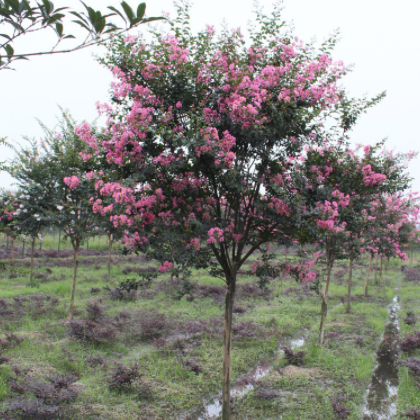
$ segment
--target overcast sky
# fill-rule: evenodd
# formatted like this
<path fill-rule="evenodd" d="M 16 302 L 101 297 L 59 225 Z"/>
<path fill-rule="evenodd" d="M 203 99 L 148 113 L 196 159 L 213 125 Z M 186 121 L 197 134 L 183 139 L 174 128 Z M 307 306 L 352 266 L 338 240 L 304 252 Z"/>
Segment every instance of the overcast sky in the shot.
<path fill-rule="evenodd" d="M 343 79 L 343 84 L 351 96 L 375 95 L 386 89 L 388 97 L 360 119 L 351 136 L 353 143 L 371 144 L 388 137 L 387 147 L 400 151 L 419 150 L 420 86 L 419 79 L 420 57 L 420 35 L 418 21 L 420 14 L 420 2 L 413 0 L 402 0 L 398 2 L 386 0 L 284 0 L 284 19 L 294 22 L 296 36 L 307 42 L 315 37 L 320 42 L 339 27 L 341 40 L 333 55 L 334 60 L 343 60 L 346 65 L 354 64 L 354 71 Z M 112 77 L 109 71 L 98 64 L 92 56 L 102 52 L 95 47 L 83 51 L 67 54 L 34 58 L 30 61 L 15 62 L 16 71 L 0 70 L 0 136 L 19 141 L 23 136 L 42 137 L 42 131 L 37 122 L 37 118 L 50 127 L 54 127 L 59 114 L 58 105 L 70 110 L 75 119 L 91 121 L 97 116 L 95 102 L 109 100 L 108 91 Z M 225 18 L 229 27 L 242 27 L 245 31 L 249 20 L 253 19 L 253 0 L 195 0 L 191 13 L 192 29 L 201 29 L 207 24 L 218 27 Z M 29 36 L 14 45 L 16 52 L 21 53 L 38 50 L 50 44 L 55 35 L 52 31 L 33 37 Z M 168 11 L 174 17 L 173 0 L 146 1 L 148 16 L 156 16 Z M 408 167 L 412 176 L 414 190 L 420 190 L 420 157 Z M 86 0 L 87 4 L 104 12 L 108 5 L 116 6 L 121 2 L 114 0 Z M 55 0 L 55 7 L 66 5 L 81 9 L 76 0 Z M 12 181 L 7 174 L 0 174 L 0 186 L 9 187 Z M 268 12 L 272 7 L 272 0 L 260 0 L 260 4 Z M 2 148 L 0 152 L 0 160 L 9 155 L 9 150 Z M 127 0 L 134 7 L 141 1 Z"/>

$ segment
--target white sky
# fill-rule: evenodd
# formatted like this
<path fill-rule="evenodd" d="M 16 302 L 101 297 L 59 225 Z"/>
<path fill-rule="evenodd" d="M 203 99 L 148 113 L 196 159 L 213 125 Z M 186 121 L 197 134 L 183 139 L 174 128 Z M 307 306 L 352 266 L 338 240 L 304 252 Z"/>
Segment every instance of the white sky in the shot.
<path fill-rule="evenodd" d="M 284 18 L 295 23 L 295 35 L 307 42 L 314 37 L 320 42 L 339 27 L 341 34 L 341 40 L 332 58 L 343 61 L 346 65 L 355 64 L 354 71 L 342 81 L 351 96 L 375 95 L 383 90 L 387 90 L 387 98 L 360 119 L 351 136 L 353 143 L 371 144 L 388 136 L 387 146 L 403 152 L 420 149 L 418 124 L 420 89 L 419 77 L 420 59 L 420 38 L 418 20 L 420 13 L 420 2 L 413 0 L 402 0 L 398 2 L 387 0 L 284 0 Z M 59 113 L 57 104 L 69 110 L 77 121 L 91 121 L 97 116 L 95 101 L 107 101 L 109 85 L 112 79 L 110 72 L 99 65 L 91 55 L 100 51 L 94 47 L 83 51 L 67 54 L 34 58 L 30 61 L 19 61 L 15 63 L 16 71 L 0 71 L 0 136 L 19 141 L 23 135 L 41 137 L 42 131 L 37 122 L 37 118 L 52 128 L 56 124 Z M 191 13 L 192 29 L 202 29 L 206 23 L 218 27 L 224 18 L 230 27 L 242 27 L 245 33 L 248 21 L 253 19 L 253 0 L 195 0 Z M 41 35 L 27 37 L 15 45 L 15 51 L 19 53 L 40 50 L 55 40 L 55 34 L 51 30 Z M 154 16 L 167 12 L 174 16 L 173 0 L 149 1 L 147 2 L 147 15 Z M 420 162 L 419 158 L 408 167 L 412 176 L 414 190 L 420 190 Z M 108 5 L 119 6 L 119 0 L 87 0 L 88 5 L 105 12 Z M 75 0 L 54 0 L 55 7 L 67 5 L 81 10 L 82 6 Z M 11 185 L 12 179 L 4 172 L 0 177 L 0 186 L 7 187 Z M 259 0 L 267 12 L 271 11 L 272 0 Z M 0 161 L 11 154 L 7 149 L 0 148 Z M 140 0 L 128 0 L 129 5 L 136 7 Z"/>

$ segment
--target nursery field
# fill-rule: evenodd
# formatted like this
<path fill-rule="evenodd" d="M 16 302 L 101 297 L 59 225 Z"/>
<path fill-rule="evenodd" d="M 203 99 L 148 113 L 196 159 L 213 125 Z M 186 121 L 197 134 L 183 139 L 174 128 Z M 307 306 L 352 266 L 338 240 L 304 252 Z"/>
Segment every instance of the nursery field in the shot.
<path fill-rule="evenodd" d="M 73 270 L 71 250 L 44 249 L 35 251 L 34 287 L 29 287 L 30 254 L 15 250 L 14 266 L 22 271 L 18 274 L 2 273 L 0 279 L 0 417 L 7 419 L 172 419 L 193 420 L 215 418 L 220 412 L 218 398 L 221 390 L 224 292 L 223 282 L 203 271 L 193 271 L 194 290 L 180 299 L 181 282 L 157 271 L 158 263 L 141 255 L 122 255 L 113 250 L 111 274 L 107 268 L 107 250 L 81 250 L 74 319 L 67 320 Z M 415 259 L 402 264 L 395 260 L 378 275 L 375 285 L 373 272 L 367 296 L 363 296 L 367 267 L 359 262 L 353 268 L 352 304 L 350 313 L 346 313 L 348 261 L 338 261 L 333 271 L 324 345 L 318 346 L 318 332 L 321 297 L 308 285 L 302 285 L 287 277 L 272 281 L 267 290 L 261 290 L 248 270 L 258 257 L 256 253 L 240 271 L 234 308 L 232 378 L 232 418 L 239 420 L 252 419 L 420 419 L 420 327 L 420 272 Z M 119 287 L 124 280 L 133 279 L 137 282 L 148 271 L 159 275 L 139 284 L 137 290 Z M 1 261 L 9 261 L 10 254 L 5 245 L 0 246 Z M 322 277 L 326 268 L 321 259 L 314 269 Z M 285 254 L 277 249 L 276 258 L 284 261 Z M 288 259 L 297 260 L 296 252 L 289 252 Z"/>

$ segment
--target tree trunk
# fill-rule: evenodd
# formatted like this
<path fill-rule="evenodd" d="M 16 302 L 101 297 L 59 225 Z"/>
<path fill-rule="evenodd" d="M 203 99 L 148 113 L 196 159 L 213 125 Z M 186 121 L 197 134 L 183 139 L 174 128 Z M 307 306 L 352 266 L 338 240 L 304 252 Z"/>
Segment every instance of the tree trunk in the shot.
<path fill-rule="evenodd" d="M 223 381 L 222 404 L 222 420 L 230 420 L 230 396 L 231 374 L 231 358 L 232 326 L 233 309 L 236 284 L 236 274 L 235 277 L 231 278 L 227 286 L 225 303 L 224 326 L 224 336 L 223 349 L 224 353 L 223 368 Z"/>
<path fill-rule="evenodd" d="M 9 237 L 10 236 L 6 235 L 6 251 L 8 251 L 9 247 Z"/>
<path fill-rule="evenodd" d="M 68 319 L 72 319 L 73 315 L 74 307 L 74 302 L 76 286 L 77 272 L 79 262 L 78 259 L 79 245 L 77 245 L 74 249 L 74 265 L 73 280 L 71 297 L 69 311 L 68 315 Z"/>
<path fill-rule="evenodd" d="M 42 250 L 42 246 L 43 242 L 41 241 L 40 240 L 39 248 L 40 252 Z"/>
<path fill-rule="evenodd" d="M 285 260 L 287 263 L 288 259 L 288 249 L 289 249 L 286 245 L 285 256 Z"/>
<path fill-rule="evenodd" d="M 348 287 L 347 304 L 346 313 L 350 313 L 351 309 L 351 297 L 352 279 L 353 260 L 353 258 L 350 258 L 349 267 Z"/>
<path fill-rule="evenodd" d="M 15 239 L 11 238 L 11 267 L 14 268 L 14 240 Z"/>
<path fill-rule="evenodd" d="M 383 260 L 381 257 L 380 266 L 380 283 L 382 279 L 383 264 Z"/>
<path fill-rule="evenodd" d="M 375 270 L 375 278 L 374 276 L 375 285 L 378 285 L 378 280 L 377 276 L 378 268 L 379 252 L 376 253 Z"/>
<path fill-rule="evenodd" d="M 370 256 L 370 260 L 365 284 L 364 295 L 367 296 L 368 288 L 368 284 L 371 268 L 372 267 L 373 253 L 371 253 Z"/>
<path fill-rule="evenodd" d="M 319 331 L 319 343 L 322 347 L 324 341 L 324 337 L 325 321 L 327 315 L 328 293 L 330 278 L 330 276 L 332 268 L 332 264 L 327 266 L 327 273 L 326 282 L 324 290 L 324 293 L 322 297 L 321 315 L 321 319 Z"/>
<path fill-rule="evenodd" d="M 22 244 L 22 258 L 24 258 L 25 248 L 25 241 L 23 241 Z"/>
<path fill-rule="evenodd" d="M 60 251 L 61 236 L 61 231 L 59 228 L 59 232 L 58 247 L 58 254 Z"/>
<path fill-rule="evenodd" d="M 108 265 L 107 263 L 108 269 L 108 273 L 110 276 L 111 263 L 111 259 L 112 245 L 113 239 L 111 234 L 109 237 L 109 242 L 108 259 Z"/>
<path fill-rule="evenodd" d="M 30 284 L 32 287 L 33 283 L 33 262 L 34 258 L 35 242 L 36 239 L 34 238 L 32 239 L 31 256 L 30 274 Z"/>

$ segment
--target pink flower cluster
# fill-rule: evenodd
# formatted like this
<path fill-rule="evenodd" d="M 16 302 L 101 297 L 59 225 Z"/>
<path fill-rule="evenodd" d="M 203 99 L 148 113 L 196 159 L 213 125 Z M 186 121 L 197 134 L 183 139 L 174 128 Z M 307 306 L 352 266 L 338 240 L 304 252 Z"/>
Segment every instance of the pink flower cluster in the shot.
<path fill-rule="evenodd" d="M 164 264 L 159 266 L 159 271 L 163 272 L 170 271 L 173 267 L 173 263 L 166 261 L 165 260 Z"/>
<path fill-rule="evenodd" d="M 78 187 L 79 183 L 79 179 L 77 176 L 73 176 L 71 177 L 65 177 L 63 180 L 66 185 L 71 189 L 69 190 L 74 190 Z"/>

